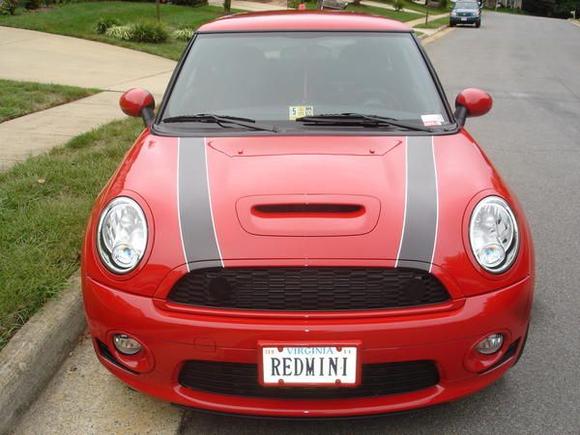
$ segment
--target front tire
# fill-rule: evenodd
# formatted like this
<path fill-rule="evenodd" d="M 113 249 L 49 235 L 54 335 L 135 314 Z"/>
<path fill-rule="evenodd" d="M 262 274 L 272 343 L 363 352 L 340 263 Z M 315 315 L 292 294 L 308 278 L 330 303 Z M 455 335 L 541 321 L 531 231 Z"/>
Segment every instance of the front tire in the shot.
<path fill-rule="evenodd" d="M 477 20 L 479 21 L 476 21 L 475 27 L 478 28 L 482 27 L 481 26 L 481 20 Z"/>

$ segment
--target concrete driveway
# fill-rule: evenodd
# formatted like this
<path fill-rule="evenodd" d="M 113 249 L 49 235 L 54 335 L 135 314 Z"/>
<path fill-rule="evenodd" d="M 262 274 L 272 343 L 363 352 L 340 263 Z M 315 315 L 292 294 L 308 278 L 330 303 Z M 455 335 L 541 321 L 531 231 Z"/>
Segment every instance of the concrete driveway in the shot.
<path fill-rule="evenodd" d="M 78 86 L 88 88 L 95 88 L 112 91 L 124 91 L 129 86 L 147 86 L 151 92 L 160 95 L 164 92 L 167 79 L 160 81 L 159 76 L 168 77 L 173 70 L 175 62 L 167 59 L 141 52 L 98 42 L 16 28 L 0 27 L 0 77 L 6 79 Z"/>
<path fill-rule="evenodd" d="M 105 433 L 116 418 L 119 432 L 135 432 L 125 419 L 150 421 L 154 412 L 154 428 L 160 424 L 184 434 L 210 433 L 217 434 L 310 433 L 314 434 L 389 433 L 397 434 L 468 433 L 494 434 L 521 433 L 577 434 L 580 427 L 580 373 L 578 345 L 580 338 L 578 275 L 580 268 L 578 225 L 580 204 L 580 28 L 564 21 L 489 13 L 485 13 L 482 29 L 460 28 L 427 47 L 451 99 L 460 88 L 472 86 L 488 89 L 495 98 L 495 109 L 485 118 L 468 120 L 468 127 L 489 154 L 522 201 L 528 215 L 536 241 L 538 284 L 528 347 L 522 361 L 505 378 L 476 395 L 458 402 L 411 413 L 370 419 L 302 422 L 235 418 L 185 411 L 175 421 L 175 410 L 152 400 L 141 400 L 126 388 L 121 388 L 99 368 L 70 370 L 75 365 L 69 361 L 25 418 L 20 433 L 33 433 L 40 428 L 53 433 Z M 74 352 L 72 360 L 93 366 L 88 346 L 84 345 Z M 94 383 L 85 394 L 77 394 L 76 389 L 91 372 L 103 381 Z M 70 401 L 77 422 L 70 424 Z M 94 405 L 95 399 L 107 404 L 106 409 Z M 132 407 L 132 400 L 140 400 L 138 407 Z"/>
<path fill-rule="evenodd" d="M 31 114 L 0 124 L 0 171 L 7 169 L 15 163 L 64 143 L 73 137 L 111 121 L 125 117 L 117 106 L 120 93 L 132 87 L 143 87 L 149 90 L 160 100 L 175 65 L 175 61 L 128 49 L 81 39 L 15 28 L 0 27 L 0 78 L 13 80 L 60 84 L 100 89 L 104 92 L 63 105 Z"/>

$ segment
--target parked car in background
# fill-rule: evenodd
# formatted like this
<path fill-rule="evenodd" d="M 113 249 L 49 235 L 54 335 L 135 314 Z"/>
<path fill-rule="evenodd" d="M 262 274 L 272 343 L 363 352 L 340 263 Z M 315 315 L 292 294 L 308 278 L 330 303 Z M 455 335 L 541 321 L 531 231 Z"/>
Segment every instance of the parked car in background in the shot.
<path fill-rule="evenodd" d="M 455 4 L 451 12 L 450 17 L 450 27 L 460 24 L 464 24 L 475 25 L 478 29 L 481 25 L 481 11 L 480 4 L 476 1 L 459 1 L 455 3 Z"/>

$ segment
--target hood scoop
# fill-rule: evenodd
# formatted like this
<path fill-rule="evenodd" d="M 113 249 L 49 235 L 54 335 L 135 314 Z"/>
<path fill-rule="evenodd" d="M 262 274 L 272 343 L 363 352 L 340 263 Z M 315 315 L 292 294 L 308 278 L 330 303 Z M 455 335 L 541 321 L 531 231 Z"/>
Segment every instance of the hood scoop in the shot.
<path fill-rule="evenodd" d="M 297 194 L 299 195 L 273 195 L 247 196 L 239 199 L 236 204 L 236 210 L 238 218 L 243 229 L 250 234 L 264 236 L 309 237 L 331 236 L 350 236 L 366 234 L 372 231 L 376 227 L 380 213 L 380 202 L 376 197 L 361 195 Z"/>

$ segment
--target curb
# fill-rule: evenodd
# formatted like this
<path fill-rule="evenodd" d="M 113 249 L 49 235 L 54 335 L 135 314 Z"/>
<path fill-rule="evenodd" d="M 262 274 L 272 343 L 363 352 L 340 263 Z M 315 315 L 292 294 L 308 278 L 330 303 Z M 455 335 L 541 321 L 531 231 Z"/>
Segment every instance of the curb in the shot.
<path fill-rule="evenodd" d="M 443 25 L 435 30 L 435 32 L 430 35 L 425 35 L 419 38 L 423 45 L 425 45 L 433 42 L 437 40 L 446 35 L 452 31 L 456 28 L 452 28 L 447 25 Z"/>
<path fill-rule="evenodd" d="M 54 299 L 46 303 L 14 336 L 0 353 L 0 434 L 4 434 L 14 429 L 19 419 L 36 399 L 75 346 L 86 325 L 82 305 L 82 298 L 80 290 L 80 273 L 76 272 L 68 281 L 66 288 Z"/>
<path fill-rule="evenodd" d="M 570 19 L 567 20 L 572 24 L 577 26 L 580 27 L 580 20 Z"/>

